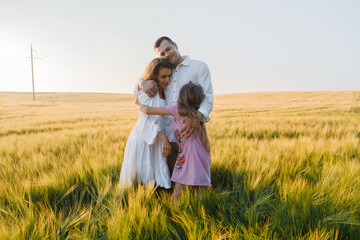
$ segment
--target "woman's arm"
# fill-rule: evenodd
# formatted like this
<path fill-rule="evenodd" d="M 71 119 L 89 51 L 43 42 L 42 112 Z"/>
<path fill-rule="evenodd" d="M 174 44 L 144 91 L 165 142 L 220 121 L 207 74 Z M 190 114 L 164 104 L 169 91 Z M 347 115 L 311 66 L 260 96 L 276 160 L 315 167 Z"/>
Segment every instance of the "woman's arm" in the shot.
<path fill-rule="evenodd" d="M 167 108 L 163 107 L 150 107 L 146 105 L 141 104 L 137 101 L 139 100 L 137 98 L 134 104 L 137 108 L 137 109 L 145 114 L 150 115 L 171 115 L 171 114 Z"/>
<path fill-rule="evenodd" d="M 162 154 L 165 158 L 166 157 L 171 153 L 171 146 L 167 137 L 164 133 L 160 131 L 157 136 L 158 137 L 161 139 L 162 147 Z"/>

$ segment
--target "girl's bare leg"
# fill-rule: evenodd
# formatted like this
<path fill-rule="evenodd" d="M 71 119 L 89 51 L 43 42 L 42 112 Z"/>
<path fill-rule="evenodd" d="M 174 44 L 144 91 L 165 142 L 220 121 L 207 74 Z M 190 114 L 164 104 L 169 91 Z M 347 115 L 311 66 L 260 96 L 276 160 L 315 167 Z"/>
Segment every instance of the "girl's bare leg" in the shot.
<path fill-rule="evenodd" d="M 173 203 L 177 203 L 176 202 L 179 196 L 185 187 L 186 185 L 178 183 L 175 183 L 175 185 L 173 193 Z"/>

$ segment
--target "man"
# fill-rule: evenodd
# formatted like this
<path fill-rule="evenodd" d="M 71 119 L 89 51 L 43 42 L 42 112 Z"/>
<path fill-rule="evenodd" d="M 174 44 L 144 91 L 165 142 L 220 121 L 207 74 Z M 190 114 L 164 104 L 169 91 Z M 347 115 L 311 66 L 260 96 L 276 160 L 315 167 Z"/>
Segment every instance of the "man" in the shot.
<path fill-rule="evenodd" d="M 174 104 L 177 102 L 178 97 L 181 87 L 191 81 L 202 86 L 206 98 L 202 102 L 195 118 L 188 118 L 184 121 L 185 126 L 182 133 L 185 138 L 192 136 L 196 136 L 201 121 L 206 122 L 210 120 L 209 115 L 213 107 L 213 88 L 212 88 L 210 72 L 207 65 L 203 62 L 191 59 L 189 56 L 181 56 L 176 43 L 169 38 L 164 36 L 157 39 L 154 45 L 154 49 L 158 56 L 167 60 L 173 65 L 171 80 L 165 92 L 167 106 Z M 164 116 L 165 133 L 168 137 L 171 144 L 171 153 L 167 158 L 170 173 L 172 173 L 178 152 L 178 146 L 172 130 L 172 126 L 173 116 Z M 155 96 L 158 90 L 155 81 L 140 81 L 140 88 L 151 97 Z"/>

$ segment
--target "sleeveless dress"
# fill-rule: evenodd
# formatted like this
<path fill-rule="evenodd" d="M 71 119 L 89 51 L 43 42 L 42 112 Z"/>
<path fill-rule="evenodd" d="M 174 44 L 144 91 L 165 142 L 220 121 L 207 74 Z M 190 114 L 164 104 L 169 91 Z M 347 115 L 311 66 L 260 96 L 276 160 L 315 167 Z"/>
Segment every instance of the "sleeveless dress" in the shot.
<path fill-rule="evenodd" d="M 165 188 L 171 188 L 170 176 L 166 158 L 162 156 L 161 140 L 157 136 L 158 132 L 160 131 L 164 132 L 163 121 L 163 117 L 158 115 L 147 115 L 140 112 L 138 121 L 129 136 L 127 141 L 120 175 L 119 188 L 125 187 L 129 187 L 134 179 L 136 178 L 144 184 L 155 180 L 156 185 Z M 148 97 L 142 90 L 134 94 L 139 98 L 139 103 L 153 107 L 165 107 L 165 100 L 161 99 L 158 94 L 152 98 Z"/>
<path fill-rule="evenodd" d="M 179 146 L 179 151 L 171 179 L 172 181 L 186 185 L 197 186 L 211 186 L 210 170 L 211 160 L 211 156 L 205 149 L 198 134 L 196 138 L 190 137 L 186 139 L 181 136 L 180 130 L 183 126 L 182 121 L 182 117 L 178 116 L 177 108 L 177 104 L 170 106 L 166 107 L 174 117 L 173 124 L 173 132 Z"/>

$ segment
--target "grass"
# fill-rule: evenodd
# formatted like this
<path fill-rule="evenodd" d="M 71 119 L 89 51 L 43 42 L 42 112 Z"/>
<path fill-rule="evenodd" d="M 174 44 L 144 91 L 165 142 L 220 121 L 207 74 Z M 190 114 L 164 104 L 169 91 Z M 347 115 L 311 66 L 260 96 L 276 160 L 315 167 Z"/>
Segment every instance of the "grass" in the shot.
<path fill-rule="evenodd" d="M 42 93 L 37 95 L 37 101 L 33 102 L 31 94 L 0 92 L 0 239 L 360 239 L 360 91 L 343 92 L 304 92 L 256 93 L 221 95 L 215 97 L 215 104 L 208 127 L 212 149 L 212 189 L 186 190 L 175 208 L 172 204 L 170 193 L 135 184 L 131 189 L 120 191 L 116 189 L 118 182 L 126 140 L 137 119 L 137 115 L 130 95 L 74 93 Z"/>

